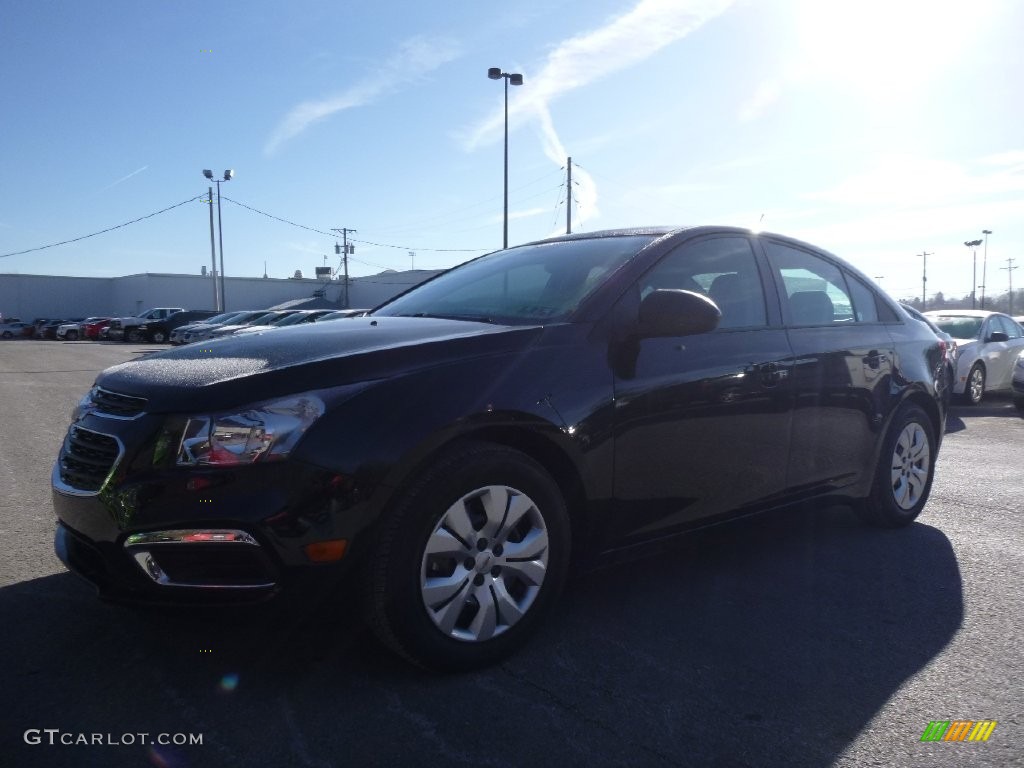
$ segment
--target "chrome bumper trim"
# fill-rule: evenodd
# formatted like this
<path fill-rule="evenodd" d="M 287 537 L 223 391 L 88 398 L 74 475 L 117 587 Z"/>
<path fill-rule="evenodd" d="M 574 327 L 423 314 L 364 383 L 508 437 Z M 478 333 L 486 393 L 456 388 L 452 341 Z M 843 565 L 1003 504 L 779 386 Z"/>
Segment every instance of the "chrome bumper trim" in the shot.
<path fill-rule="evenodd" d="M 161 586 L 182 587 L 198 589 L 266 589 L 276 586 L 275 582 L 247 584 L 199 583 L 174 581 L 165 573 L 148 547 L 155 544 L 182 544 L 186 545 L 223 544 L 239 544 L 260 547 L 259 543 L 249 534 L 243 531 L 230 529 L 183 529 L 132 534 L 125 540 L 124 547 L 143 571 L 152 581 Z"/>

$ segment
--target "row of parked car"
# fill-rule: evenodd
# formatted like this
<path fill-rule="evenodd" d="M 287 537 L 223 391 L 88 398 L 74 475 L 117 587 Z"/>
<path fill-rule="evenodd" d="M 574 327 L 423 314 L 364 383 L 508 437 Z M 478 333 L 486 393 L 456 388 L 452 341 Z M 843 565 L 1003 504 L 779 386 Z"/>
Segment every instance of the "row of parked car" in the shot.
<path fill-rule="evenodd" d="M 365 309 L 331 310 L 251 310 L 218 314 L 208 310 L 187 310 L 180 308 L 153 308 L 138 316 L 121 318 L 99 317 L 60 319 L 39 318 L 31 322 L 23 322 L 13 317 L 0 324 L 0 338 L 9 339 L 20 337 L 73 341 L 82 340 L 116 341 L 183 344 L 239 333 L 247 333 L 268 328 L 351 317 L 363 313 Z"/>
<path fill-rule="evenodd" d="M 942 343 L 947 371 L 947 379 L 951 384 L 946 395 L 958 397 L 963 404 L 974 405 L 981 403 L 986 393 L 1012 391 L 1016 407 L 1024 413 L 1024 317 L 1011 317 L 1001 313 L 982 310 L 935 310 L 922 313 L 910 306 L 903 305 L 903 309 L 911 316 L 929 326 Z"/>

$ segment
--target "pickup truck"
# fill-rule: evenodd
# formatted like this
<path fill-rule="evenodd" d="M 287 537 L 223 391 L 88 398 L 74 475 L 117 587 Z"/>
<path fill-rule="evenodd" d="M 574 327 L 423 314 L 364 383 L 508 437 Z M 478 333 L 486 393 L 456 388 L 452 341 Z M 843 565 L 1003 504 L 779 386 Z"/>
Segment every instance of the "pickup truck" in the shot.
<path fill-rule="evenodd" d="M 139 327 L 151 321 L 161 321 L 176 313 L 184 311 L 181 307 L 170 308 L 152 308 L 135 317 L 128 317 L 114 318 L 109 325 L 108 338 L 115 340 L 120 340 L 136 343 L 142 341 L 144 337 Z"/>
<path fill-rule="evenodd" d="M 151 320 L 137 327 L 138 332 L 145 341 L 152 343 L 163 343 L 168 341 L 172 331 L 191 323 L 201 322 L 216 315 L 216 311 L 204 310 L 185 310 L 174 314 L 162 320 L 156 321 Z"/>

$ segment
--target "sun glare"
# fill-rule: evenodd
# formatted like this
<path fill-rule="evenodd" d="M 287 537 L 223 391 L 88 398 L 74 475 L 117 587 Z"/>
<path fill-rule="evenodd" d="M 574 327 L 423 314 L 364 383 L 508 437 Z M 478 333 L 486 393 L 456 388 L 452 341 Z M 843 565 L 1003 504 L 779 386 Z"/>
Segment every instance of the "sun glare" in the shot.
<path fill-rule="evenodd" d="M 971 30 L 985 10 L 985 3 L 956 3 L 921 0 L 861 0 L 855 3 L 830 0 L 809 0 L 800 3 L 796 17 L 800 42 L 798 77 L 810 79 L 822 79 L 839 86 L 845 85 L 870 91 L 877 96 L 897 94 L 922 85 L 940 74 L 944 66 L 954 59 L 971 40 Z"/>

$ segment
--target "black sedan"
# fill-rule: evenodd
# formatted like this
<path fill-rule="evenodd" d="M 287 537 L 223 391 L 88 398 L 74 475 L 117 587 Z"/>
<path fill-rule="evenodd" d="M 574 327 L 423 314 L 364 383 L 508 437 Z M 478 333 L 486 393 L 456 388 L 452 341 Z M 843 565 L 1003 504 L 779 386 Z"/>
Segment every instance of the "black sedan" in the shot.
<path fill-rule="evenodd" d="M 359 580 L 369 622 L 383 641 L 406 658 L 433 669 L 467 669 L 501 660 L 529 637 L 556 604 L 571 560 L 588 563 L 661 543 L 692 529 L 801 501 L 845 498 L 872 524 L 896 528 L 913 522 L 928 499 L 944 425 L 942 348 L 928 327 L 907 317 L 863 274 L 825 251 L 785 237 L 720 227 L 624 229 L 562 237 L 496 252 L 452 269 L 361 317 L 338 323 L 315 323 L 164 352 L 106 370 L 78 406 L 52 473 L 57 553 L 109 598 L 169 602 L 261 598 L 344 574 Z"/>

